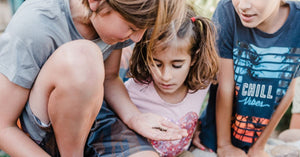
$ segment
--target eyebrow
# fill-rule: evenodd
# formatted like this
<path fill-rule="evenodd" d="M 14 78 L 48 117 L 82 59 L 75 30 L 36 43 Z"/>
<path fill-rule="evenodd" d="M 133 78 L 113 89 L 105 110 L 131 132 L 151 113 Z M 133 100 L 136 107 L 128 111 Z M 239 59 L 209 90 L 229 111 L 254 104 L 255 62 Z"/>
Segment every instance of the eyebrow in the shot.
<path fill-rule="evenodd" d="M 184 62 L 186 60 L 184 59 L 175 59 L 177 60 L 172 60 L 172 62 Z M 155 61 L 161 62 L 163 62 L 155 58 L 152 59 Z"/>

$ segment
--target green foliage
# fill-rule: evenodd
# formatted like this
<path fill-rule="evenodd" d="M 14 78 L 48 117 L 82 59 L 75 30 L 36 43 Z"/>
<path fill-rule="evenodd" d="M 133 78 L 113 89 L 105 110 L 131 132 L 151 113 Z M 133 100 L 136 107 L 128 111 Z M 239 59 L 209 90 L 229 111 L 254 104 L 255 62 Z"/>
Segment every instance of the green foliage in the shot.
<path fill-rule="evenodd" d="M 10 156 L 6 154 L 6 153 L 1 150 L 0 151 L 0 157 L 10 157 Z"/>
<path fill-rule="evenodd" d="M 292 115 L 291 113 L 292 103 L 281 119 L 276 128 L 276 131 L 281 132 L 289 128 L 290 120 Z"/>
<path fill-rule="evenodd" d="M 202 16 L 211 18 L 212 15 L 216 7 L 218 2 L 220 1 L 218 0 L 188 0 L 188 3 L 191 4 L 196 11 Z"/>

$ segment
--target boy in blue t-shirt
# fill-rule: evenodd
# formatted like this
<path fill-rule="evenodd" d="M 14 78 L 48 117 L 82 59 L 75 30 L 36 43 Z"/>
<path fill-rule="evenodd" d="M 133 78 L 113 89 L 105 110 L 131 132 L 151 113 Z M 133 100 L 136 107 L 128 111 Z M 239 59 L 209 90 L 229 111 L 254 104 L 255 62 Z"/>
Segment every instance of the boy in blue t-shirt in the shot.
<path fill-rule="evenodd" d="M 299 69 L 300 63 L 300 44 L 299 40 L 300 36 L 300 2 L 292 1 L 284 2 L 280 0 L 247 1 L 241 0 L 221 0 L 214 14 L 213 19 L 218 29 L 218 47 L 221 58 L 221 62 L 218 87 L 212 87 L 210 93 L 210 98 L 208 106 L 201 118 L 201 130 L 200 139 L 203 144 L 217 152 L 218 156 L 236 156 L 240 157 L 245 156 L 269 156 L 264 150 L 265 144 L 281 118 L 291 103 L 294 95 L 295 78 L 300 75 Z"/>

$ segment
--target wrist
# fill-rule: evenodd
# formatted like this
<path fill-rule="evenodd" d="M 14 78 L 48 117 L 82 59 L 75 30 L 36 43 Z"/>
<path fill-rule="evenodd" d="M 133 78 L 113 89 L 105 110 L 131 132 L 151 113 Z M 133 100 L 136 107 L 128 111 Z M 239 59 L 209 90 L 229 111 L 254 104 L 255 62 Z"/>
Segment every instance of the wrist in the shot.
<path fill-rule="evenodd" d="M 218 148 L 223 148 L 228 146 L 232 146 L 232 145 L 231 141 L 221 141 L 223 142 L 218 142 L 217 147 Z"/>
<path fill-rule="evenodd" d="M 250 149 L 257 151 L 263 151 L 265 147 L 265 144 L 255 143 L 255 145 L 254 143 Z"/>
<path fill-rule="evenodd" d="M 138 119 L 137 116 L 138 118 L 140 114 L 138 111 L 137 113 L 131 114 L 125 117 L 124 118 L 123 122 L 131 129 L 133 129 L 135 124 L 136 124 Z"/>

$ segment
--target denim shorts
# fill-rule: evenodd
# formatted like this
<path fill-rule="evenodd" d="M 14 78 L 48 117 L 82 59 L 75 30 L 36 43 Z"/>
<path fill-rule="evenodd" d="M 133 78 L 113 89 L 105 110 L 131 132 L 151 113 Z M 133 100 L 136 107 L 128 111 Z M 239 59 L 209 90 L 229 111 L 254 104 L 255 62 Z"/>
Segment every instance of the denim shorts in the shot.
<path fill-rule="evenodd" d="M 24 110 L 23 111 L 20 118 L 21 126 L 24 132 L 28 134 L 35 143 L 36 143 L 42 148 L 49 154 L 53 157 L 58 157 L 60 156 L 56 142 L 53 130 L 51 124 L 44 124 L 33 114 L 29 104 L 27 103 Z"/>
<path fill-rule="evenodd" d="M 112 157 L 112 156 L 119 157 L 125 157 L 141 151 L 155 151 L 147 139 L 137 134 L 126 126 L 116 115 L 112 110 L 108 108 L 105 102 L 104 102 L 100 111 L 93 125 L 89 134 L 85 148 L 85 157 L 95 157 L 99 156 L 103 157 L 107 156 Z M 51 124 L 46 125 L 41 122 L 32 112 L 28 103 L 27 103 L 25 108 L 20 118 L 21 126 L 24 132 L 28 134 L 32 139 L 34 141 L 49 154 L 53 157 L 58 157 L 60 156 L 58 148 L 56 142 L 54 133 Z"/>
<path fill-rule="evenodd" d="M 85 156 L 92 157 L 126 157 L 135 153 L 142 151 L 155 151 L 152 146 L 147 139 L 139 135 L 127 127 L 116 115 L 111 109 L 107 107 L 106 103 L 104 102 L 100 111 L 100 114 L 98 114 L 87 141 L 85 152 Z"/>

